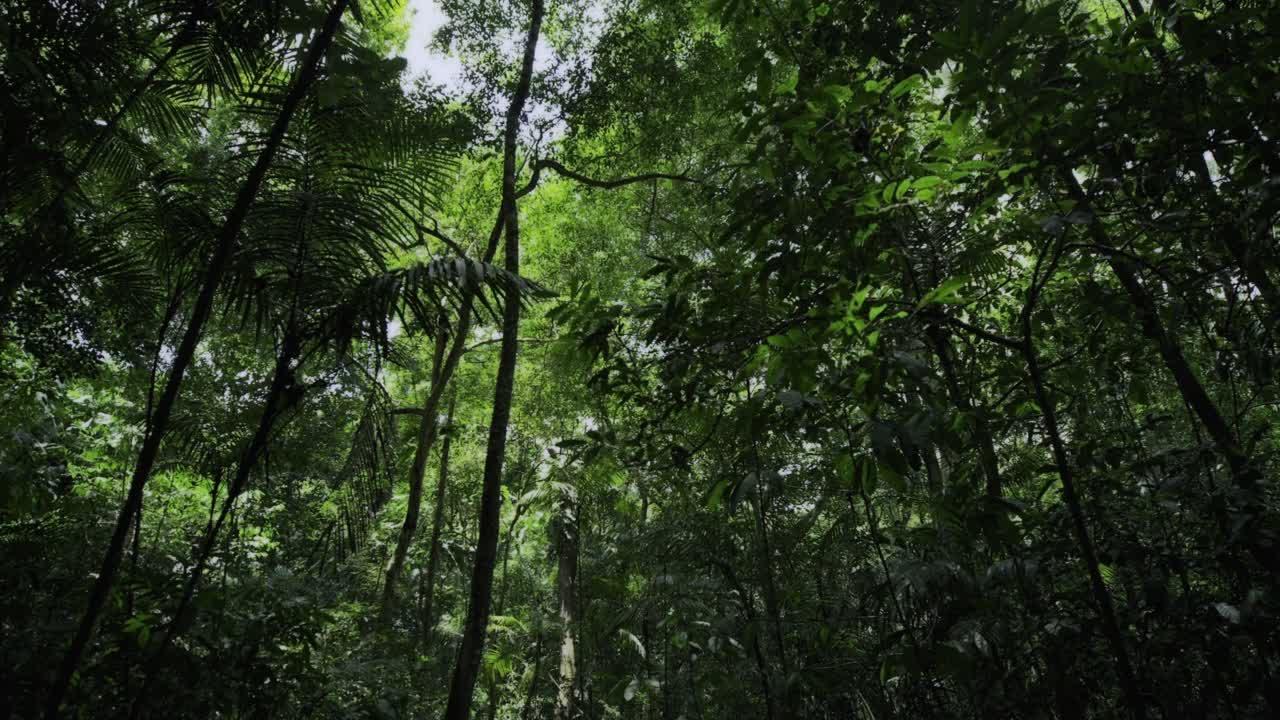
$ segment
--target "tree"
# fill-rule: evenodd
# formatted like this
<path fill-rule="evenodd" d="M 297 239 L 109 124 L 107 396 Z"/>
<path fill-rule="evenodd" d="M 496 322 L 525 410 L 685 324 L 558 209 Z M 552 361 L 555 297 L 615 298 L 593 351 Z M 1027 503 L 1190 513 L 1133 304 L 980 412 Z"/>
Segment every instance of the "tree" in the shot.
<path fill-rule="evenodd" d="M 46 704 L 45 717 L 58 717 L 67 689 L 90 640 L 119 570 L 126 538 L 141 505 L 143 489 L 150 475 L 187 367 L 191 363 L 205 323 L 211 313 L 215 294 L 231 255 L 234 244 L 295 112 L 315 79 L 320 63 L 346 11 L 347 0 L 336 0 L 311 43 L 267 136 L 261 151 L 241 188 L 216 240 L 202 284 L 164 389 L 150 422 L 131 480 L 128 494 L 117 519 L 115 530 L 90 594 L 86 610 L 61 664 Z"/>
<path fill-rule="evenodd" d="M 699 0 L 443 0 L 431 50 L 459 61 L 460 80 L 434 86 L 396 56 L 419 38 L 408 4 L 98 2 L 80 8 L 0 8 L 0 396 L 0 696 L 10 715 L 63 714 L 270 717 L 706 718 L 1273 717 L 1280 703 L 1277 585 L 1275 286 L 1277 10 L 1264 3 L 833 0 L 769 4 Z M 55 673 L 74 629 L 88 633 L 69 672 Z M 79 591 L 89 577 L 97 593 L 87 617 Z"/>
<path fill-rule="evenodd" d="M 453 673 L 445 716 L 451 720 L 464 720 L 470 716 L 470 707 L 488 624 L 499 527 L 500 490 L 515 374 L 520 313 L 520 300 L 518 294 L 507 298 L 503 311 L 501 352 L 494 392 L 493 410 L 485 456 L 483 486 L 479 511 L 479 535 L 470 593 L 470 606 L 456 665 Z M 545 9 L 542 0 L 532 0 L 528 33 L 525 40 L 519 78 L 506 115 L 503 158 L 501 220 L 505 232 L 504 247 L 505 270 L 518 275 L 520 266 L 519 216 L 516 195 L 516 144 L 522 115 L 530 90 L 536 48 Z"/>

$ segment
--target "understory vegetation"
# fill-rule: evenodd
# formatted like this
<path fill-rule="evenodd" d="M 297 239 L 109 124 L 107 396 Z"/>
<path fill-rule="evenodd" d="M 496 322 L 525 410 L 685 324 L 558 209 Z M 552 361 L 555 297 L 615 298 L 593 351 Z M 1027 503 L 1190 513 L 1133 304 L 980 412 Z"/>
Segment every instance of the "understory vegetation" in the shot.
<path fill-rule="evenodd" d="M 1277 517 L 1280 295 L 1280 4 L 1266 0 L 442 0 L 432 47 L 462 67 L 448 84 L 407 69 L 412 11 L 405 0 L 10 0 L 0 4 L 0 717 L 485 719 L 1280 718 L 1280 524 Z"/>

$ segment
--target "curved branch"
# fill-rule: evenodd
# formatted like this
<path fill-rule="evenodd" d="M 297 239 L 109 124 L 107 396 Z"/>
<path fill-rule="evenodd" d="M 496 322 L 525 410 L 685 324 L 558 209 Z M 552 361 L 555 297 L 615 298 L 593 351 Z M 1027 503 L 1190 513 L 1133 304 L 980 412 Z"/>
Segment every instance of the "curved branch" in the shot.
<path fill-rule="evenodd" d="M 404 217 L 414 224 L 415 231 L 435 238 L 443 242 L 463 259 L 469 256 L 458 242 L 439 229 L 438 222 L 432 219 L 432 226 L 428 226 L 416 217 L 395 197 L 390 197 L 389 200 L 391 205 L 401 212 Z"/>
<path fill-rule="evenodd" d="M 540 159 L 533 164 L 533 174 L 529 182 L 515 194 L 517 198 L 523 197 L 536 188 L 540 180 L 542 170 L 547 169 L 553 170 L 560 175 L 574 180 L 588 186 L 603 189 L 612 189 L 626 185 L 655 180 L 668 180 L 682 182 L 701 183 L 703 180 L 680 174 L 658 173 L 649 173 L 608 180 L 595 179 L 570 169 L 554 159 Z"/>
<path fill-rule="evenodd" d="M 948 324 L 981 338 L 1007 348 L 1021 352 L 1024 346 L 1022 342 L 987 330 L 944 313 L 926 311 L 921 313 L 922 317 L 929 321 Z"/>

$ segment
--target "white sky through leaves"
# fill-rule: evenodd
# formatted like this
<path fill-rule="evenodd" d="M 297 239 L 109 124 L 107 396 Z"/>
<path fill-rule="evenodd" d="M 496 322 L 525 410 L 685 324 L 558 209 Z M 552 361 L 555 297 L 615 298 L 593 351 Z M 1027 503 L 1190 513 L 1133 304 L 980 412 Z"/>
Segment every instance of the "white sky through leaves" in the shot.
<path fill-rule="evenodd" d="M 409 15 L 410 29 L 409 38 L 404 52 L 410 76 L 428 75 L 432 83 L 454 85 L 459 81 L 461 66 L 456 58 L 443 55 L 429 47 L 433 34 L 447 20 L 435 0 L 409 0 L 407 11 Z"/>

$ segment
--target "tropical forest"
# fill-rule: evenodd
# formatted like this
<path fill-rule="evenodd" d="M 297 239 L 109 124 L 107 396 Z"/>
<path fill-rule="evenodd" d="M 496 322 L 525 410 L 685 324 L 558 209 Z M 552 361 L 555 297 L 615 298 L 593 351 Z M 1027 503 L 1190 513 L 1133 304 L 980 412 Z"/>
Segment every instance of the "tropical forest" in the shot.
<path fill-rule="evenodd" d="M 0 719 L 707 720 L 1242 720 L 1280 716 L 1280 3 L 1275 0 L 0 0 Z"/>

